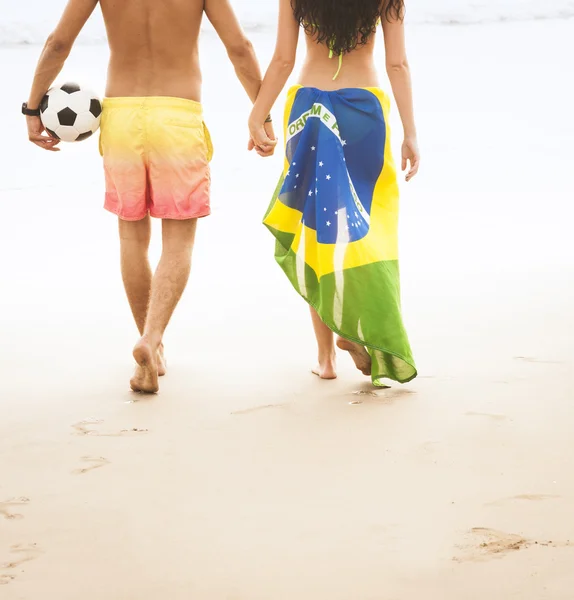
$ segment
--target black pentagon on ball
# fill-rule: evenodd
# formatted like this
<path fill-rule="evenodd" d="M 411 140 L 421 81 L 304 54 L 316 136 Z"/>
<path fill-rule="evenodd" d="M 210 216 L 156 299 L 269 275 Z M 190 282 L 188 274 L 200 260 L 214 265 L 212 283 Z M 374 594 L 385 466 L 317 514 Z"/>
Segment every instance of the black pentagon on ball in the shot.
<path fill-rule="evenodd" d="M 72 83 L 66 83 L 62 85 L 60 89 L 65 92 L 69 94 L 80 91 L 80 87 L 78 84 Z"/>
<path fill-rule="evenodd" d="M 49 96 L 47 93 L 43 98 L 40 104 L 40 109 L 41 113 L 43 113 L 47 110 L 49 101 Z"/>
<path fill-rule="evenodd" d="M 47 133 L 52 137 L 56 139 L 60 139 L 58 135 L 53 131 L 48 128 L 46 128 Z"/>
<path fill-rule="evenodd" d="M 91 137 L 93 133 L 92 131 L 88 131 L 79 135 L 75 141 L 78 142 L 82 141 Z"/>
<path fill-rule="evenodd" d="M 92 115 L 96 118 L 97 118 L 101 115 L 102 111 L 102 107 L 101 102 L 97 99 L 92 99 L 90 105 L 90 111 Z"/>
<path fill-rule="evenodd" d="M 67 107 L 57 113 L 60 125 L 69 126 L 74 126 L 77 116 L 77 114 L 73 110 Z"/>

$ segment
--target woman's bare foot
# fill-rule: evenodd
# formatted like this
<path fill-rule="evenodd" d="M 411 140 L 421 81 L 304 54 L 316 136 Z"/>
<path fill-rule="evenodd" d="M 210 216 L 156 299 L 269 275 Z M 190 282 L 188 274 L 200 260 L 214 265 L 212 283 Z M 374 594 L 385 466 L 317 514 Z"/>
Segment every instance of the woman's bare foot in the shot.
<path fill-rule="evenodd" d="M 332 380 L 337 378 L 336 367 L 336 358 L 337 357 L 333 356 L 327 359 L 320 359 L 317 366 L 312 372 L 316 375 L 320 377 L 321 379 Z"/>
<path fill-rule="evenodd" d="M 136 372 L 130 382 L 131 389 L 136 392 L 152 394 L 159 392 L 158 374 L 157 351 L 153 350 L 148 340 L 143 336 L 134 349 L 133 354 L 137 364 Z"/>
<path fill-rule="evenodd" d="M 158 376 L 161 377 L 166 375 L 167 369 L 167 363 L 164 352 L 164 347 L 163 343 L 161 343 L 157 352 L 158 356 Z"/>
<path fill-rule="evenodd" d="M 338 337 L 337 342 L 337 346 L 342 350 L 349 352 L 358 370 L 359 370 L 366 376 L 371 376 L 372 368 L 372 361 L 370 356 L 365 347 L 341 337 Z"/>

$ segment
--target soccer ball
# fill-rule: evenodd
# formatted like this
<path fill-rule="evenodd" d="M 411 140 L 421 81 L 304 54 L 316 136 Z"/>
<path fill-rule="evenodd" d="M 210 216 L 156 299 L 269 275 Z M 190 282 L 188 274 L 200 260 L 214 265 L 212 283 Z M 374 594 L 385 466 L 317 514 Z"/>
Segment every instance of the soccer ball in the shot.
<path fill-rule="evenodd" d="M 53 137 L 66 142 L 75 142 L 82 141 L 90 137 L 99 128 L 102 110 L 101 100 L 92 92 L 74 83 L 67 83 L 61 86 L 50 89 L 44 97 L 40 105 L 41 119 L 46 131 Z"/>

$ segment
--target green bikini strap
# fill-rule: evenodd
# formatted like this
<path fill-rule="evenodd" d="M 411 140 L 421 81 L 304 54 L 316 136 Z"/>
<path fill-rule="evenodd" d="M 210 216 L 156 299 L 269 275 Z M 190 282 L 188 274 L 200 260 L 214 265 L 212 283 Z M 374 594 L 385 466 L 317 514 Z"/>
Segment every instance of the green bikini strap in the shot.
<path fill-rule="evenodd" d="M 343 53 L 339 54 L 339 64 L 338 69 L 334 77 L 333 76 L 333 81 L 335 81 L 338 77 L 342 68 L 343 60 Z M 332 48 L 330 50 L 329 58 L 332 59 L 334 55 L 334 52 Z"/>
<path fill-rule="evenodd" d="M 335 81 L 338 77 L 341 71 L 343 62 L 343 55 L 342 53 L 338 55 L 339 57 L 339 62 L 338 69 L 334 77 L 333 76 L 333 81 Z M 334 42 L 330 42 L 328 45 L 330 50 L 329 57 L 331 59 L 333 58 L 334 54 L 333 46 Z M 318 27 L 314 24 L 311 24 L 312 27 Z"/>

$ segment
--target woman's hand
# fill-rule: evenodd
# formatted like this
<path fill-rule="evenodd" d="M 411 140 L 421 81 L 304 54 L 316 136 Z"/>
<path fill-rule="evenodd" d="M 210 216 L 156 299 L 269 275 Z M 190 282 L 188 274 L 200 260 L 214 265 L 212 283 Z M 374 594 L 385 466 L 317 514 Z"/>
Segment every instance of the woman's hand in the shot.
<path fill-rule="evenodd" d="M 410 167 L 405 180 L 408 182 L 418 173 L 420 162 L 420 152 L 418 146 L 417 138 L 405 138 L 402 148 L 402 172 L 406 171 L 410 162 Z"/>
<path fill-rule="evenodd" d="M 59 140 L 48 135 L 39 116 L 27 116 L 27 121 L 28 137 L 30 141 L 41 148 L 51 151 L 59 151 L 59 148 L 55 147 L 59 144 Z"/>
<path fill-rule="evenodd" d="M 271 122 L 261 124 L 257 124 L 250 120 L 249 124 L 250 138 L 248 145 L 248 151 L 255 150 L 260 157 L 269 157 L 273 155 L 277 144 L 277 140 L 275 135 L 273 126 Z"/>

